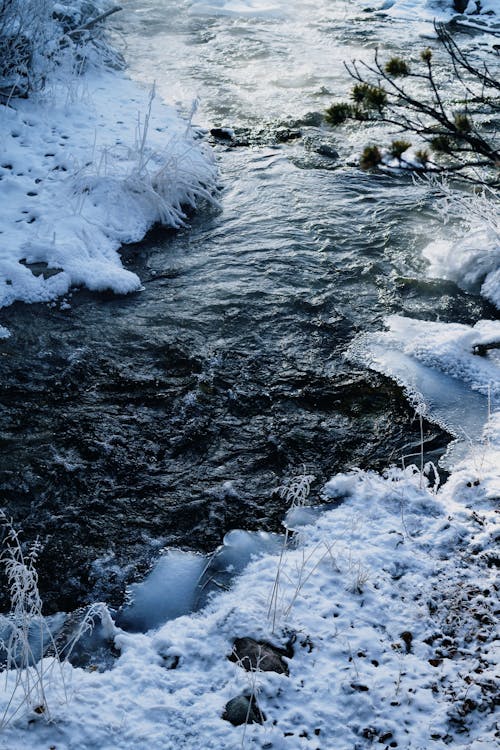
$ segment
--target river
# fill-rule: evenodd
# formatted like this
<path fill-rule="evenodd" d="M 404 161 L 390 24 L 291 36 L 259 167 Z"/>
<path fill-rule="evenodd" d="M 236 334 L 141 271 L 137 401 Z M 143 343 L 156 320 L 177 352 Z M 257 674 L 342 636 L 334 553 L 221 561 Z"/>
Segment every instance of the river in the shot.
<path fill-rule="evenodd" d="M 419 426 L 400 389 L 388 379 L 348 362 L 343 354 L 358 332 L 381 330 L 386 314 L 471 323 L 491 312 L 479 297 L 465 294 L 450 282 L 426 280 L 421 251 L 437 231 L 432 188 L 405 178 L 360 171 L 353 156 L 359 137 L 355 131 L 340 136 L 323 125 L 319 114 L 349 83 L 342 61 L 372 55 L 375 44 L 406 51 L 413 43 L 406 25 L 365 11 L 361 2 L 314 2 L 128 0 L 118 23 L 132 76 L 149 84 L 156 79 L 158 95 L 175 102 L 187 116 L 195 99 L 199 100 L 193 122 L 204 130 L 217 155 L 220 173 L 219 207 L 206 205 L 190 218 L 190 226 L 178 232 L 156 229 L 140 244 L 123 249 L 124 262 L 143 280 L 143 291 L 126 297 L 76 292 L 69 313 L 50 306 L 14 306 L 8 323 L 13 337 L 5 342 L 0 363 L 2 385 L 0 482 L 6 506 L 27 540 L 39 535 L 45 546 L 40 561 L 40 585 L 48 610 L 71 609 L 95 597 L 119 605 L 125 584 L 142 575 L 164 545 L 210 551 L 231 528 L 279 530 L 285 507 L 275 488 L 289 476 L 304 471 L 317 476 L 312 498 L 318 499 L 322 483 L 337 471 L 359 466 L 380 469 L 419 448 Z M 436 460 L 447 445 L 447 436 L 435 426 L 425 424 L 426 454 Z M 245 144 L 236 146 L 208 135 L 213 127 L 233 128 Z"/>

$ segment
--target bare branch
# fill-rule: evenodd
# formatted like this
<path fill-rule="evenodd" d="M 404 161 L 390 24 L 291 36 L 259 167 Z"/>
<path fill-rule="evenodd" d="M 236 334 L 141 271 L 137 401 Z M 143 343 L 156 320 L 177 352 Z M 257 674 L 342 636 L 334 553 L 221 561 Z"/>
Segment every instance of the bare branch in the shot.
<path fill-rule="evenodd" d="M 73 36 L 78 34 L 84 31 L 89 30 L 113 14 L 122 10 L 122 6 L 115 6 L 79 27 L 71 30 L 66 33 L 63 38 Z"/>

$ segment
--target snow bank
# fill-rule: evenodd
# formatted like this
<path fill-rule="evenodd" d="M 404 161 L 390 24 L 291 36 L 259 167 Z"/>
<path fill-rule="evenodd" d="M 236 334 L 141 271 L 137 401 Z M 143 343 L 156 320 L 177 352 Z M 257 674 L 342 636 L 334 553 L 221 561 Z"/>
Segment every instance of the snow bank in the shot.
<path fill-rule="evenodd" d="M 385 0 L 378 9 L 391 17 L 403 20 L 419 21 L 448 20 L 452 14 L 457 14 L 454 9 L 452 0 Z"/>
<path fill-rule="evenodd" d="M 383 746 L 409 749 L 458 747 L 470 750 L 494 746 L 494 615 L 495 603 L 494 570 L 488 563 L 495 526 L 494 498 L 499 489 L 500 419 L 497 414 L 480 465 L 469 459 L 460 467 L 454 480 L 435 495 L 415 469 L 389 471 L 385 477 L 361 471 L 336 476 L 325 486 L 324 495 L 338 506 L 320 515 L 316 523 L 304 526 L 284 555 L 268 554 L 252 562 L 230 590 L 215 597 L 201 613 L 172 620 L 145 634 L 126 634 L 116 630 L 115 643 L 122 653 L 112 670 L 100 672 L 63 666 L 69 701 L 63 695 L 61 675 L 54 671 L 46 676 L 46 696 L 53 723 L 48 725 L 40 714 L 21 712 L 0 736 L 0 746 L 26 750 L 44 750 L 48 747 L 111 750 L 190 748 L 333 748 L 345 750 L 368 748 L 379 740 Z M 250 637 L 283 645 L 292 636 L 295 655 L 288 660 L 289 676 L 264 671 L 252 676 L 227 658 L 237 637 Z M 266 717 L 265 724 L 234 727 L 221 717 L 229 699 L 254 689 L 259 706 Z M 15 676 L 10 674 L 0 696 L 0 709 L 6 706 Z M 278 566 L 280 574 L 276 607 L 268 611 Z"/>
<path fill-rule="evenodd" d="M 444 185 L 446 196 L 440 208 L 445 219 L 460 219 L 455 225 L 448 224 L 447 238 L 438 238 L 424 249 L 423 254 L 430 264 L 427 272 L 429 276 L 449 279 L 454 281 L 464 290 L 481 294 L 500 309 L 500 215 L 498 199 L 491 191 L 476 195 L 452 194 Z"/>
<path fill-rule="evenodd" d="M 9 106 L 0 105 L 0 198 L 2 209 L 0 220 L 0 308 L 16 301 L 33 302 L 48 301 L 65 294 L 70 287 L 83 285 L 92 290 L 111 290 L 118 293 L 137 291 L 141 286 L 139 278 L 123 267 L 118 252 L 121 244 L 140 240 L 152 225 L 159 222 L 171 227 L 181 227 L 185 219 L 184 209 L 210 197 L 216 178 L 216 169 L 209 151 L 195 136 L 188 123 L 182 121 L 172 109 L 118 71 L 89 69 L 84 75 L 65 79 L 60 70 L 47 81 L 44 90 L 26 100 L 11 100 Z"/>
<path fill-rule="evenodd" d="M 418 18 L 419 21 L 446 21 L 452 16 L 457 15 L 459 12 L 455 7 L 453 0 L 385 0 L 378 9 L 384 11 L 387 15 L 404 20 L 409 20 L 413 21 Z M 488 14 L 498 12 L 498 4 L 497 0 L 481 0 L 480 5 L 480 14 L 481 20 L 488 20 Z M 469 3 L 465 2 L 463 13 L 467 15 L 478 17 L 478 3 L 474 0 L 469 0 Z"/>
<path fill-rule="evenodd" d="M 477 30 L 484 26 L 486 31 L 490 26 L 495 28 L 498 23 L 498 15 L 499 9 L 498 0 L 481 0 L 479 13 L 477 0 L 469 0 L 461 14 L 456 8 L 452 0 L 385 0 L 375 7 L 374 11 L 399 22 L 412 22 L 412 35 L 425 38 L 435 37 L 434 22 L 446 22 L 455 17 L 459 17 L 461 26 L 469 26 Z"/>

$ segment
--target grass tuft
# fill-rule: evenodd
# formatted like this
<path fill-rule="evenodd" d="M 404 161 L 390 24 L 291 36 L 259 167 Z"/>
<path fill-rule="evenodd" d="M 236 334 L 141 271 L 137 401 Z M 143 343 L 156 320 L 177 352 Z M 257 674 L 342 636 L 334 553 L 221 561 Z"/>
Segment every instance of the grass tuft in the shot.
<path fill-rule="evenodd" d="M 461 113 L 457 113 L 454 117 L 454 124 L 459 134 L 470 133 L 472 130 L 472 122 L 468 116 Z"/>
<path fill-rule="evenodd" d="M 443 153 L 452 153 L 452 145 L 451 141 L 449 137 L 445 135 L 438 135 L 431 140 L 430 145 L 432 150 L 436 152 Z"/>
<path fill-rule="evenodd" d="M 399 139 L 401 140 L 396 140 L 392 141 L 390 146 L 389 151 L 392 157 L 400 159 L 402 155 L 405 151 L 411 147 L 412 143 L 403 139 Z"/>

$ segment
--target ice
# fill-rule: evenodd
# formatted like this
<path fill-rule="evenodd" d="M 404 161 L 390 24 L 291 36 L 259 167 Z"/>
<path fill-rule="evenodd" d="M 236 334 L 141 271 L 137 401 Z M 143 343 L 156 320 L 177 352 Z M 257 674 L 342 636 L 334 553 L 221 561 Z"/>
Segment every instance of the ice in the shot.
<path fill-rule="evenodd" d="M 224 534 L 223 542 L 210 557 L 206 565 L 199 583 L 199 606 L 205 605 L 213 592 L 229 586 L 234 577 L 243 571 L 252 558 L 276 551 L 282 543 L 283 536 L 261 531 L 254 532 L 237 529 Z"/>
<path fill-rule="evenodd" d="M 205 566 L 205 556 L 173 549 L 159 559 L 150 573 L 141 583 L 132 584 L 128 590 L 129 604 L 124 607 L 119 614 L 116 621 L 120 627 L 133 632 L 145 632 L 162 624 L 168 620 L 187 614 L 195 608 L 198 582 Z"/>
<path fill-rule="evenodd" d="M 348 356 L 368 364 L 371 368 L 392 378 L 402 386 L 417 410 L 452 434 L 458 441 L 449 452 L 443 463 L 448 467 L 462 456 L 468 445 L 480 440 L 491 410 L 500 404 L 500 350 L 491 349 L 483 356 L 473 353 L 478 345 L 500 342 L 500 321 L 480 321 L 473 327 L 465 325 L 423 321 L 396 316 L 386 318 L 387 332 L 363 335 L 350 347 Z"/>
<path fill-rule="evenodd" d="M 167 621 L 198 610 L 205 605 L 213 593 L 229 586 L 234 577 L 244 569 L 253 557 L 274 551 L 280 546 L 282 538 L 280 535 L 263 532 L 252 532 L 241 530 L 232 530 L 225 535 L 221 546 L 208 558 L 202 555 L 176 549 L 171 549 L 157 561 L 149 575 L 140 583 L 132 584 L 128 590 L 129 604 L 125 605 L 119 613 L 116 622 L 120 627 L 133 632 L 146 632 L 159 626 Z"/>

